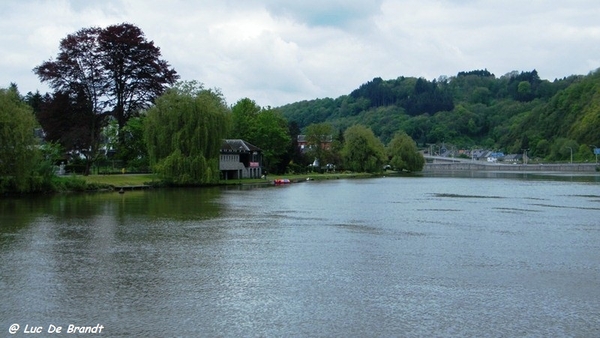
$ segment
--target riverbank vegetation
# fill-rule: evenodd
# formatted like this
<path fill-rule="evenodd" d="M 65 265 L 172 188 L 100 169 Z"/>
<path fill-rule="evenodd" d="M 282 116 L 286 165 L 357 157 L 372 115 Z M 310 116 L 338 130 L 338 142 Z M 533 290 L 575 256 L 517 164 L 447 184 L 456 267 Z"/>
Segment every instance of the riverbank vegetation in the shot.
<path fill-rule="evenodd" d="M 196 83 L 183 83 L 167 91 L 163 96 L 159 97 L 154 106 L 148 110 L 145 125 L 145 138 L 150 164 L 158 175 L 167 183 L 177 185 L 189 185 L 214 184 L 220 179 L 219 164 L 219 155 L 222 142 L 226 135 L 229 128 L 229 112 L 223 97 L 218 92 L 204 89 Z"/>
<path fill-rule="evenodd" d="M 392 80 L 372 79 L 347 95 L 292 103 L 279 107 L 262 107 L 250 98 L 242 98 L 230 107 L 218 89 L 207 89 L 197 81 L 177 82 L 179 76 L 161 56 L 160 49 L 147 39 L 140 29 L 129 23 L 100 28 L 94 27 L 81 29 L 60 41 L 58 54 L 54 60 L 43 62 L 32 70 L 54 91 L 43 95 L 38 92 L 21 96 L 15 83 L 0 91 L 0 194 L 90 189 L 118 185 L 86 180 L 89 174 L 151 173 L 152 182 L 174 185 L 222 185 L 219 168 L 219 151 L 223 138 L 242 139 L 261 149 L 263 170 L 270 178 L 274 175 L 307 175 L 349 171 L 380 175 L 387 167 L 404 173 L 423 170 L 424 158 L 420 149 L 442 149 L 444 144 L 461 149 L 491 149 L 512 153 L 522 153 L 546 161 L 594 161 L 593 149 L 600 141 L 600 71 L 584 75 L 573 75 L 552 81 L 541 79 L 536 71 L 512 72 L 498 77 L 486 70 L 466 71 L 432 80 L 402 76 Z M 118 183 L 124 185 L 140 185 L 137 181 Z"/>
<path fill-rule="evenodd" d="M 116 174 L 112 175 L 99 175 L 77 176 L 88 184 L 115 188 L 118 187 L 126 187 L 139 186 L 160 184 L 160 180 L 158 179 L 157 175 L 153 174 Z"/>
<path fill-rule="evenodd" d="M 404 77 L 388 80 L 376 78 L 362 85 L 351 93 L 335 98 L 325 98 L 293 103 L 280 107 L 283 114 L 288 120 L 296 122 L 301 129 L 313 124 L 328 123 L 338 130 L 344 130 L 356 124 L 361 124 L 370 128 L 381 141 L 387 144 L 399 130 L 405 132 L 424 149 L 431 145 L 452 145 L 459 149 L 475 149 L 480 148 L 520 154 L 527 150 L 528 156 L 538 158 L 546 162 L 569 160 L 572 148 L 574 161 L 591 161 L 595 159 L 592 148 L 600 144 L 600 71 L 594 71 L 587 75 L 573 75 L 551 81 L 541 79 L 536 70 L 519 72 L 515 71 L 498 77 L 486 70 L 460 72 L 454 76 L 442 76 L 431 81 L 422 78 Z"/>
<path fill-rule="evenodd" d="M 89 190 L 103 190 L 101 189 L 115 190 L 122 187 L 129 188 L 137 188 L 147 186 L 153 187 L 166 185 L 154 174 L 116 174 L 112 175 L 94 175 L 69 177 L 66 181 L 78 181 L 81 185 L 79 191 L 86 190 L 86 185 Z M 344 172 L 334 172 L 294 174 L 269 175 L 263 178 L 245 179 L 220 180 L 211 186 L 241 185 L 254 184 L 273 184 L 273 181 L 279 179 L 287 179 L 293 183 L 310 181 L 366 178 L 397 175 L 398 173 L 394 171 L 383 171 L 379 173 L 369 173 L 361 172 L 359 173 L 346 171 Z"/>

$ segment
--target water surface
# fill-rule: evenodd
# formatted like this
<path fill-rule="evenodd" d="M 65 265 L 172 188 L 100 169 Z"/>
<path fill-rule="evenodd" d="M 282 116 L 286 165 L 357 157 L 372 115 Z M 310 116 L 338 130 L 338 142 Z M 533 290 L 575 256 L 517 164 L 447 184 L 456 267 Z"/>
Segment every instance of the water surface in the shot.
<path fill-rule="evenodd" d="M 382 336 L 459 336 L 550 336 L 587 337 L 600 336 L 600 185 L 595 179 L 519 176 L 488 178 L 428 177 L 314 181 L 278 187 L 267 186 L 143 191 L 0 200 L 0 295 L 0 333 L 6 334 L 11 324 L 20 324 L 19 336 L 26 324 L 47 327 L 54 325 L 104 326 L 104 336 Z"/>

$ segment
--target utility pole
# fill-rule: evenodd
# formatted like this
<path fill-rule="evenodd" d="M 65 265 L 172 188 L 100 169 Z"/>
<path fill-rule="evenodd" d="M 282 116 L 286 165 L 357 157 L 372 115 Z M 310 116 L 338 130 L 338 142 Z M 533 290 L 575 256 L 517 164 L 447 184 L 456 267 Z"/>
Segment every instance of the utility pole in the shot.
<path fill-rule="evenodd" d="M 523 153 L 523 160 L 525 165 L 527 165 L 528 160 L 527 153 L 528 149 L 522 149 Z"/>

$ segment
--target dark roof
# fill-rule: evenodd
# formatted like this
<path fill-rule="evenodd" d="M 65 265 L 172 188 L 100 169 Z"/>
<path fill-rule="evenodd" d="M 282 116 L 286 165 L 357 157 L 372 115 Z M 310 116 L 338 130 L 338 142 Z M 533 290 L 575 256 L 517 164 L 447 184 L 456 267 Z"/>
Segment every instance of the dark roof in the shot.
<path fill-rule="evenodd" d="M 240 152 L 247 152 L 260 151 L 261 149 L 243 140 L 239 139 L 226 139 L 222 141 L 221 151 Z"/>

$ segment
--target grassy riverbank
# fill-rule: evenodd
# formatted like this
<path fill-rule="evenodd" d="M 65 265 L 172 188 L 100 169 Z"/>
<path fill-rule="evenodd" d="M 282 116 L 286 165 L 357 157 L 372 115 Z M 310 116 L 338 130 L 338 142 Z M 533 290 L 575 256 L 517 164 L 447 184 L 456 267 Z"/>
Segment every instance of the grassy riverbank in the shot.
<path fill-rule="evenodd" d="M 341 173 L 325 173 L 321 174 L 317 173 L 299 174 L 271 175 L 264 179 L 246 179 L 222 180 L 219 184 L 226 185 L 255 184 L 271 184 L 274 180 L 281 179 L 289 179 L 292 183 L 310 180 L 323 180 L 346 179 L 368 178 L 385 176 L 387 175 L 391 176 L 397 174 L 397 172 L 391 171 L 377 174 L 345 172 Z"/>
<path fill-rule="evenodd" d="M 384 174 L 352 173 L 328 173 L 320 174 L 316 173 L 308 174 L 280 175 L 270 175 L 265 179 L 239 179 L 221 180 L 218 185 L 262 184 L 272 183 L 276 179 L 288 179 L 292 182 L 297 182 L 309 180 L 349 179 L 352 178 L 366 178 L 394 174 L 394 172 L 388 172 Z M 127 187 L 160 184 L 160 179 L 156 176 L 152 174 L 116 174 L 114 175 L 99 175 L 81 176 L 87 184 L 99 186 L 118 187 Z"/>
<path fill-rule="evenodd" d="M 276 179 L 288 179 L 293 182 L 311 180 L 320 180 L 339 179 L 362 178 L 378 177 L 386 175 L 392 172 L 376 174 L 366 173 L 362 173 L 344 172 L 342 173 L 325 173 L 321 174 L 317 173 L 304 174 L 286 175 L 269 175 L 268 180 L 272 181 Z"/>
<path fill-rule="evenodd" d="M 161 181 L 153 174 L 116 174 L 114 175 L 96 175 L 82 176 L 83 179 L 89 184 L 106 185 L 114 187 L 133 186 L 137 186 L 148 185 L 158 183 Z"/>

